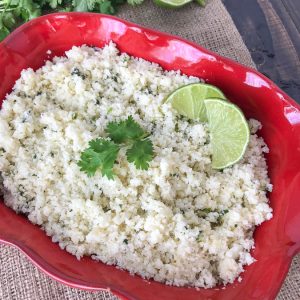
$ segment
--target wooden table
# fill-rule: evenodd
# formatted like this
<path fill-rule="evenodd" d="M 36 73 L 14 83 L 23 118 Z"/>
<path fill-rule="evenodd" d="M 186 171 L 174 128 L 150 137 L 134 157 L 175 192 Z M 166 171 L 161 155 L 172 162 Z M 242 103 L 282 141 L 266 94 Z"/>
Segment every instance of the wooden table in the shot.
<path fill-rule="evenodd" d="M 271 79 L 300 104 L 300 0 L 222 0 L 232 17 L 238 29 L 256 64 L 259 71 Z"/>

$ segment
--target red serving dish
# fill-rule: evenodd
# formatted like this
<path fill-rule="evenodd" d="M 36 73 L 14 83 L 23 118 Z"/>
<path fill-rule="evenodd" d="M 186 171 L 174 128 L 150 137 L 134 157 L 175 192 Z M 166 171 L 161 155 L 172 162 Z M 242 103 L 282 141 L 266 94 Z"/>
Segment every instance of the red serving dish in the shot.
<path fill-rule="evenodd" d="M 185 40 L 136 25 L 110 16 L 87 13 L 58 13 L 34 19 L 16 30 L 0 44 L 0 100 L 4 99 L 6 93 L 10 92 L 22 69 L 30 67 L 36 69 L 43 65 L 45 60 L 57 55 L 62 55 L 74 45 L 86 44 L 101 47 L 110 41 L 114 41 L 122 52 L 160 64 L 165 69 L 180 70 L 186 74 L 200 77 L 223 90 L 230 100 L 238 104 L 248 117 L 253 117 L 262 122 L 263 128 L 260 133 L 268 144 L 270 152 L 267 156 L 270 178 L 275 188 L 269 197 L 274 211 L 273 220 L 262 224 L 255 232 L 256 246 L 252 253 L 257 261 L 247 268 L 243 274 L 241 283 L 236 282 L 223 288 L 207 289 L 181 288 L 169 286 L 152 281 L 147 281 L 137 276 L 131 276 L 128 272 L 85 258 L 79 261 L 73 256 L 62 250 L 37 226 L 31 224 L 27 219 L 8 208 L 0 200 L 0 241 L 17 247 L 25 253 L 35 265 L 53 278 L 70 286 L 88 290 L 108 289 L 123 299 L 187 299 L 244 299 L 274 299 L 288 271 L 292 258 L 300 249 L 300 106 L 267 78 L 254 70 L 227 59 Z M 47 55 L 47 50 L 52 50 L 51 55 Z"/>

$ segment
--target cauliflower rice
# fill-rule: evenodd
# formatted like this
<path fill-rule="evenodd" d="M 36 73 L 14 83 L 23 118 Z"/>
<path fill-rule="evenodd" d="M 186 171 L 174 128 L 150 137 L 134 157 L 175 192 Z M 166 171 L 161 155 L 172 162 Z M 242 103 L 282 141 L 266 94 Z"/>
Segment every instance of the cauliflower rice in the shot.
<path fill-rule="evenodd" d="M 5 204 L 19 213 L 25 214 L 32 223 L 40 225 L 47 234 L 64 249 L 80 258 L 85 255 L 119 267 L 147 278 L 177 286 L 211 287 L 233 282 L 243 270 L 243 266 L 251 264 L 254 260 L 249 253 L 254 246 L 253 233 L 256 226 L 272 217 L 272 210 L 269 206 L 266 192 L 272 189 L 267 173 L 267 166 L 263 153 L 268 151 L 266 143 L 254 133 L 261 127 L 259 121 L 249 120 L 251 132 L 250 143 L 242 161 L 220 172 L 211 168 L 211 148 L 207 125 L 181 118 L 169 105 L 162 102 L 172 90 L 189 83 L 198 82 L 199 78 L 183 76 L 177 71 L 165 72 L 156 64 L 120 53 L 112 42 L 102 49 L 87 47 L 74 47 L 66 53 L 66 57 L 56 57 L 35 72 L 31 69 L 23 70 L 12 91 L 3 103 L 0 113 L 0 168 L 5 194 Z M 91 178 L 79 170 L 77 163 L 81 152 L 87 147 L 90 140 L 104 135 L 104 129 L 109 121 L 123 120 L 130 115 L 150 134 L 156 154 L 147 171 L 136 169 L 134 165 L 128 162 L 122 149 L 114 166 L 115 180 L 109 180 L 98 172 Z"/>

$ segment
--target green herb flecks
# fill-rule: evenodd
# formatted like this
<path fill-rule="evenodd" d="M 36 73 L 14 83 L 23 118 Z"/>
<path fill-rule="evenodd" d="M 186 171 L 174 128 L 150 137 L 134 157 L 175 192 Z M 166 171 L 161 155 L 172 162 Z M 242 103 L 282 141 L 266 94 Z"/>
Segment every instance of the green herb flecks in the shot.
<path fill-rule="evenodd" d="M 229 211 L 228 209 L 222 210 L 214 210 L 210 208 L 203 208 L 205 209 L 200 209 L 196 211 L 197 216 L 200 218 L 205 218 L 211 213 L 217 213 L 218 215 L 215 221 L 216 222 L 211 222 L 211 225 L 212 229 L 213 229 L 217 227 L 222 225 L 223 223 L 223 219 L 224 215 L 228 213 Z"/>

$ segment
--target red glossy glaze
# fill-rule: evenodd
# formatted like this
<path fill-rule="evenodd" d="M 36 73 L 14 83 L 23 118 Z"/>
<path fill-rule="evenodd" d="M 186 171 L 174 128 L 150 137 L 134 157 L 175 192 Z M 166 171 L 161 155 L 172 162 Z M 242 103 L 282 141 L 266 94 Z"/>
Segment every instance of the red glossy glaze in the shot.
<path fill-rule="evenodd" d="M 300 118 L 299 105 L 285 94 L 267 78 L 255 71 L 179 38 L 141 27 L 109 16 L 94 14 L 69 13 L 48 15 L 34 20 L 20 27 L 0 44 L 0 99 L 4 98 L 11 89 L 23 68 L 31 67 L 35 69 L 43 65 L 44 61 L 54 55 L 61 55 L 74 45 L 88 44 L 101 47 L 112 39 L 121 51 L 158 63 L 166 69 L 178 69 L 186 74 L 200 77 L 222 89 L 230 100 L 238 104 L 249 117 L 253 117 L 261 121 L 263 125 L 261 133 L 270 148 L 270 154 L 267 156 L 270 176 L 275 189 L 269 197 L 274 211 L 274 218 L 257 229 L 255 233 L 256 247 L 252 253 L 257 261 L 245 270 L 242 282 L 229 285 L 224 289 L 200 289 L 171 287 L 152 281 L 147 281 L 110 266 L 85 258 L 80 261 L 57 246 L 38 228 L 0 203 L 0 241 L 14 245 L 22 250 L 35 264 L 49 275 L 61 282 L 74 287 L 91 290 L 108 289 L 125 299 L 220 299 L 224 300 L 239 299 L 274 299 L 286 275 L 292 258 L 300 249 Z M 49 48 L 52 52 L 50 57 L 46 53 Z"/>

